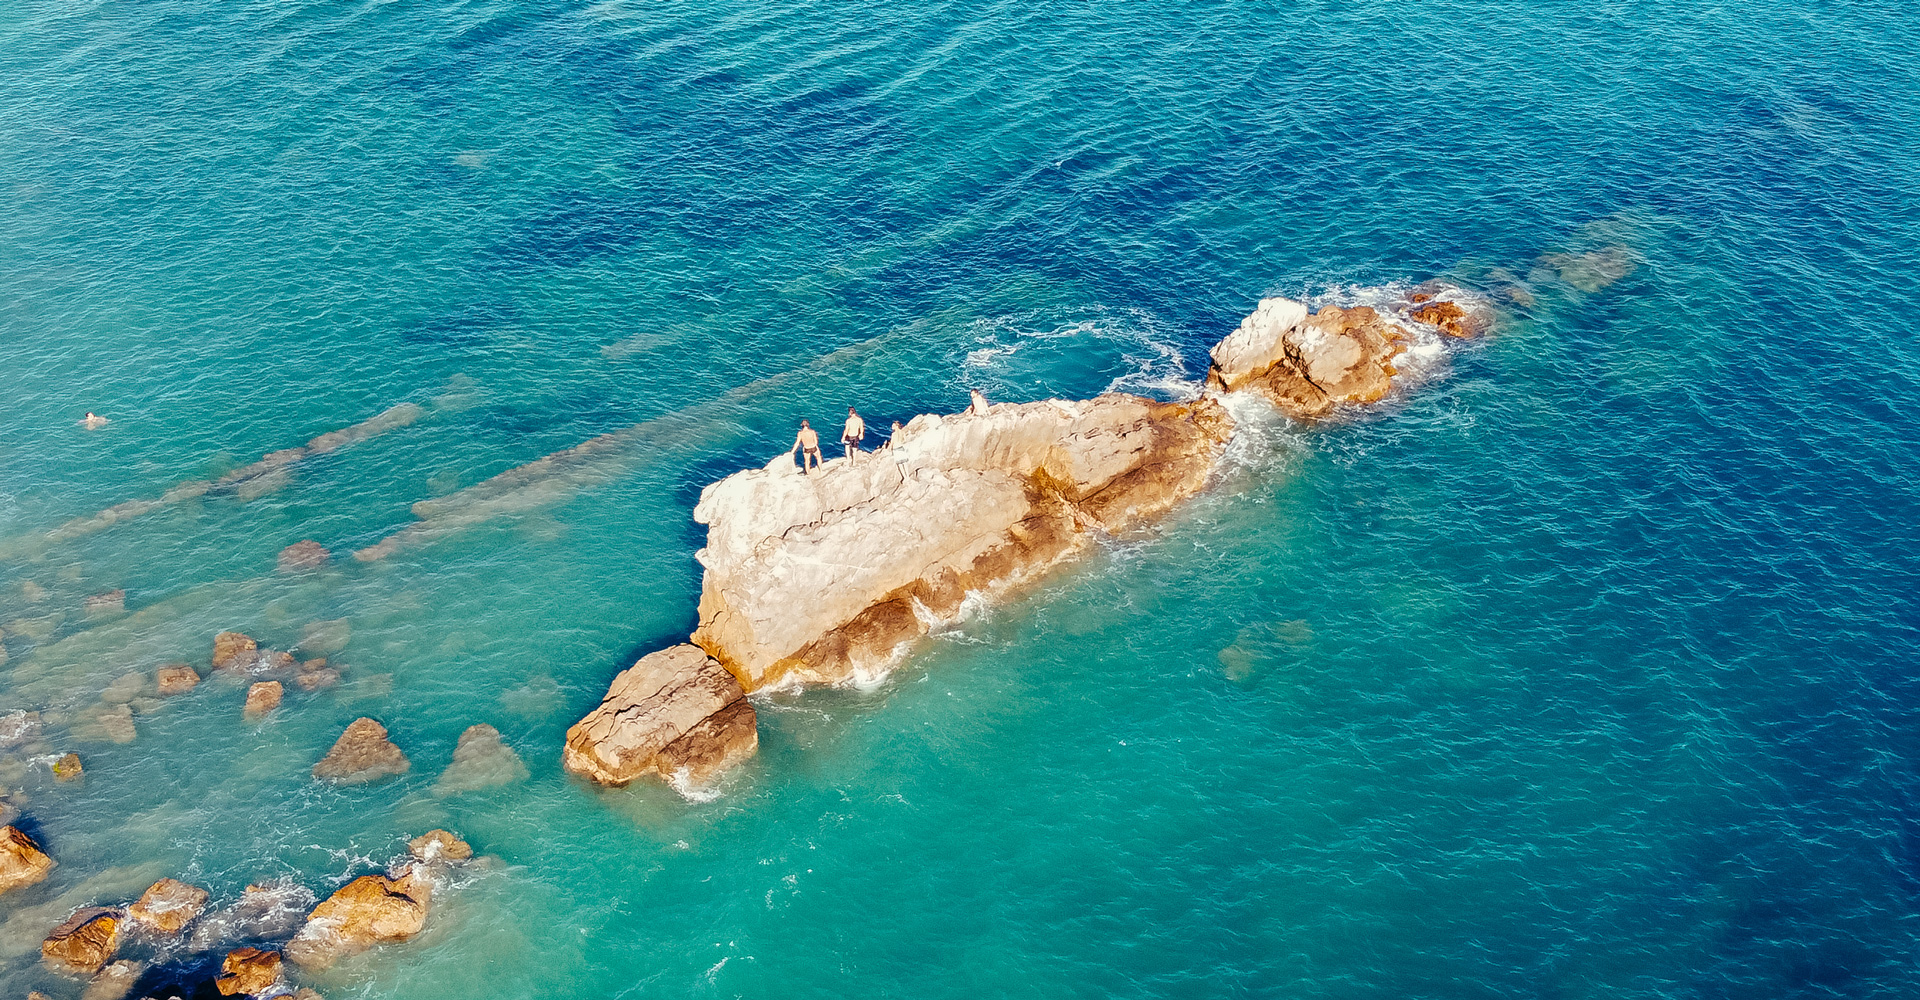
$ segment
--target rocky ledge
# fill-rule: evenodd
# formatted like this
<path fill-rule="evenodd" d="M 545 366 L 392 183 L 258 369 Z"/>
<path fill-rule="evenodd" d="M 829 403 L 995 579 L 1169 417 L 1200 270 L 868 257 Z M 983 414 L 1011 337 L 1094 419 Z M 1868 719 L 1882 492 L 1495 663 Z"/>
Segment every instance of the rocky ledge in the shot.
<path fill-rule="evenodd" d="M 1492 315 L 1483 301 L 1453 286 L 1432 284 L 1382 306 L 1326 307 L 1311 315 L 1303 303 L 1271 297 L 1213 350 L 1207 390 L 1191 402 L 1168 403 L 1126 394 L 973 407 L 961 414 L 916 416 L 879 451 L 831 461 L 805 474 L 787 453 L 760 469 L 739 472 L 705 488 L 693 515 L 708 528 L 698 626 L 689 643 L 648 655 L 616 677 L 603 703 L 568 732 L 563 758 L 567 769 L 601 783 L 620 785 L 649 774 L 699 786 L 755 751 L 754 713 L 744 695 L 773 686 L 844 683 L 883 674 L 931 629 L 958 616 L 970 595 L 996 596 L 1085 551 L 1097 538 L 1147 523 L 1203 489 L 1235 428 L 1222 399 L 1243 392 L 1267 399 L 1287 415 L 1308 420 L 1385 398 L 1415 328 L 1459 337 L 1485 330 Z"/>

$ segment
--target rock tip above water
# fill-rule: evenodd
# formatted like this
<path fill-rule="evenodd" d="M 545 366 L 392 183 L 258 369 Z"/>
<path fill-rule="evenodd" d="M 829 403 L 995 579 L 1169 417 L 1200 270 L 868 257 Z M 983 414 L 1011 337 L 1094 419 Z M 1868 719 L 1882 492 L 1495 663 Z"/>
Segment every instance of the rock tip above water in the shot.
<path fill-rule="evenodd" d="M 670 779 L 683 772 L 692 784 L 704 784 L 757 750 L 757 720 L 738 680 L 703 650 L 691 644 L 681 644 L 649 654 L 615 677 L 601 705 L 568 730 L 562 763 L 568 770 L 602 784 L 621 786 L 648 774 Z"/>
<path fill-rule="evenodd" d="M 386 728 L 374 719 L 363 717 L 348 725 L 326 756 L 312 768 L 314 778 L 342 785 L 365 783 L 405 773 L 410 769 L 410 761 L 401 749 L 389 740 Z"/>

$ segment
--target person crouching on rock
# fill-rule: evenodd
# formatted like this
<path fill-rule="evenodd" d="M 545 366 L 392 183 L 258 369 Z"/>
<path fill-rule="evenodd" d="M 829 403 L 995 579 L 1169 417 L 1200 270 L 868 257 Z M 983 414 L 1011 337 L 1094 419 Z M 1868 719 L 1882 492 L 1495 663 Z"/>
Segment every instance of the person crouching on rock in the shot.
<path fill-rule="evenodd" d="M 802 454 L 802 473 L 821 464 L 821 454 L 818 435 L 810 426 L 808 422 L 803 419 L 793 447 L 798 447 Z"/>
<path fill-rule="evenodd" d="M 845 449 L 845 454 L 850 462 L 854 461 L 853 456 L 860 451 L 860 444 L 864 438 L 866 430 L 864 422 L 853 406 L 848 406 L 848 415 L 841 440 Z"/>

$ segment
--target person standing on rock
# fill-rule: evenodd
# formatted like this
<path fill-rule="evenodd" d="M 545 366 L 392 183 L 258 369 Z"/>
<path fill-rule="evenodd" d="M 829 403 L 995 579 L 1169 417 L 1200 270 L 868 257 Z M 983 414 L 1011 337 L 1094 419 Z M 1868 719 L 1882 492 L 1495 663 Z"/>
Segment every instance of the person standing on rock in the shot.
<path fill-rule="evenodd" d="M 798 447 L 802 453 L 801 465 L 803 473 L 821 464 L 821 454 L 818 435 L 803 418 L 793 447 Z"/>
<path fill-rule="evenodd" d="M 969 413 L 980 415 L 986 414 L 989 406 L 988 400 L 980 390 L 973 388 L 970 392 L 970 402 Z"/>
<path fill-rule="evenodd" d="M 848 415 L 841 440 L 845 449 L 845 454 L 851 463 L 854 455 L 860 451 L 860 445 L 867 431 L 864 422 L 853 406 L 848 406 Z"/>

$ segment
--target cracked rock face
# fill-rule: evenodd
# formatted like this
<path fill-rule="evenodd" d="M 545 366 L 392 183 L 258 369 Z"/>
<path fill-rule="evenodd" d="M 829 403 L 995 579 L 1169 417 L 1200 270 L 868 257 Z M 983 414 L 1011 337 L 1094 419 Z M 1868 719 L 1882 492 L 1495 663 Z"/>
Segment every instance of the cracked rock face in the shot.
<path fill-rule="evenodd" d="M 205 910 L 209 895 L 207 890 L 170 878 L 165 878 L 151 886 L 126 912 L 130 919 L 162 934 L 176 934 Z"/>
<path fill-rule="evenodd" d="M 90 975 L 100 970 L 114 956 L 120 941 L 120 929 L 124 916 L 120 911 L 101 907 L 90 907 L 78 911 L 51 932 L 41 946 L 43 960 L 50 968 L 69 973 Z"/>
<path fill-rule="evenodd" d="M 0 893 L 35 884 L 44 880 L 55 866 L 55 862 L 39 848 L 33 839 L 13 826 L 0 827 Z"/>
<path fill-rule="evenodd" d="M 604 784 L 623 785 L 649 774 L 671 779 L 679 775 L 692 785 L 702 785 L 734 763 L 757 750 L 757 720 L 738 680 L 697 646 L 682 644 L 645 656 L 615 678 L 602 704 L 568 731 L 562 762 L 568 770 Z"/>
<path fill-rule="evenodd" d="M 709 526 L 699 627 L 692 638 L 751 690 L 781 683 L 836 683 L 886 669 L 935 623 L 955 617 L 969 592 L 993 593 L 1023 582 L 1085 549 L 1097 533 L 1119 531 L 1158 515 L 1202 488 L 1232 428 L 1231 417 L 1211 398 L 1178 405 L 1118 393 L 1086 400 L 993 405 L 984 413 L 915 416 L 886 450 L 834 461 L 804 475 L 783 455 L 764 469 L 738 473 L 706 488 L 693 516 Z"/>
<path fill-rule="evenodd" d="M 1213 350 L 1208 384 L 1223 391 L 1253 390 L 1261 394 L 1290 416 L 1308 418 L 1323 416 L 1339 404 L 1364 404 L 1378 401 L 1387 394 L 1394 371 L 1390 361 L 1405 349 L 1407 331 L 1386 321 L 1373 307 L 1325 307 L 1311 317 L 1303 304 L 1280 298 L 1263 299 L 1254 313 Z"/>
<path fill-rule="evenodd" d="M 410 761 L 401 749 L 390 741 L 386 728 L 373 719 L 362 717 L 349 725 L 326 756 L 312 768 L 314 778 L 342 785 L 362 784 L 405 773 L 410 769 Z"/>

